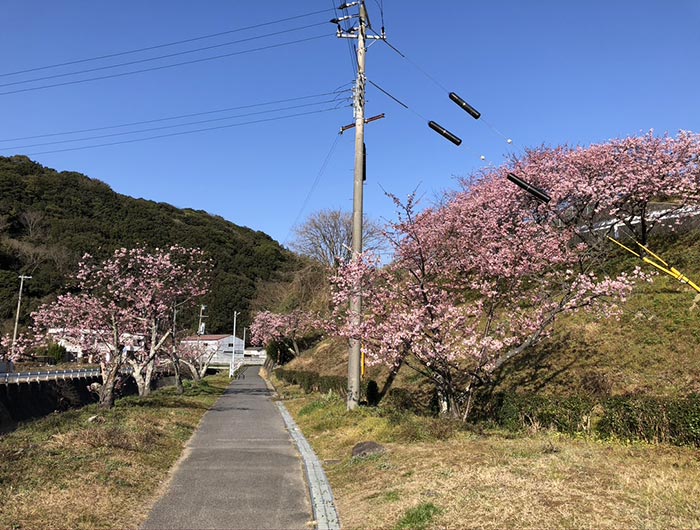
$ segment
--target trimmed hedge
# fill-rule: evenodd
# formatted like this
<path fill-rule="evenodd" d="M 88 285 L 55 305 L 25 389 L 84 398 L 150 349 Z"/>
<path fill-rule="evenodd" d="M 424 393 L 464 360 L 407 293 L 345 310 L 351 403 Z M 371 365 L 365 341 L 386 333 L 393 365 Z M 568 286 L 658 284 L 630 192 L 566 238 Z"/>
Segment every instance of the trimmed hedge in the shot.
<path fill-rule="evenodd" d="M 347 378 L 336 376 L 322 376 L 315 372 L 298 371 L 281 368 L 277 368 L 274 373 L 278 378 L 288 383 L 300 386 L 308 393 L 313 392 L 327 393 L 331 391 L 343 396 L 347 396 Z M 367 383 L 363 382 L 361 389 L 362 395 L 367 395 Z"/>
<path fill-rule="evenodd" d="M 694 394 L 680 398 L 672 398 L 633 396 L 622 396 L 599 399 L 589 396 L 554 397 L 511 393 L 503 393 L 477 399 L 474 418 L 480 421 L 491 421 L 506 429 L 517 431 L 527 429 L 552 429 L 572 435 L 578 433 L 595 434 L 602 437 L 633 441 L 637 440 L 652 443 L 665 443 L 700 447 L 700 394 Z M 321 376 L 317 373 L 277 368 L 274 373 L 282 380 L 300 386 L 307 392 L 335 392 L 343 396 L 347 396 L 347 379 L 339 376 Z M 362 394 L 367 396 L 367 384 L 363 382 Z"/>
<path fill-rule="evenodd" d="M 569 434 L 574 434 L 580 432 L 591 432 L 592 422 L 592 413 L 596 403 L 588 397 L 546 397 L 538 395 L 525 396 L 517 394 L 507 394 L 498 396 L 501 405 L 497 407 L 496 420 L 499 425 L 511 430 L 517 430 L 535 427 L 550 428 Z"/>
<path fill-rule="evenodd" d="M 598 432 L 604 436 L 647 441 L 700 447 L 700 395 L 694 394 L 683 398 L 672 399 L 648 397 L 619 397 L 607 399 L 604 404 L 604 414 L 597 427 Z"/>
<path fill-rule="evenodd" d="M 583 433 L 594 433 L 604 438 L 613 438 L 631 441 L 643 441 L 651 443 L 665 443 L 700 447 L 700 395 L 696 394 L 678 398 L 670 398 L 643 396 L 622 396 L 599 399 L 588 397 L 548 397 L 533 395 L 501 394 L 492 408 L 496 413 L 489 418 L 496 421 L 500 426 L 513 430 L 536 427 L 551 428 L 570 434 Z"/>

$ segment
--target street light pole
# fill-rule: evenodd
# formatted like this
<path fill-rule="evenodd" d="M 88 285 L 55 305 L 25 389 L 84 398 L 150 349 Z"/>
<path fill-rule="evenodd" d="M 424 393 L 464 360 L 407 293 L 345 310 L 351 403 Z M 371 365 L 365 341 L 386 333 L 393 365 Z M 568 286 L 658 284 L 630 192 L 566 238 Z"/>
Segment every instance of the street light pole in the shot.
<path fill-rule="evenodd" d="M 237 316 L 240 315 L 240 312 L 234 311 L 233 335 L 232 346 L 232 355 L 229 370 L 229 378 L 233 377 L 233 375 L 235 370 L 234 365 L 235 358 L 236 334 Z"/>
<path fill-rule="evenodd" d="M 31 276 L 19 275 L 20 283 L 18 301 L 15 320 L 14 325 L 13 337 L 11 345 L 11 350 L 10 359 L 14 359 L 16 339 L 18 330 L 18 323 L 20 312 L 22 296 L 23 284 L 25 279 L 31 279 Z"/>

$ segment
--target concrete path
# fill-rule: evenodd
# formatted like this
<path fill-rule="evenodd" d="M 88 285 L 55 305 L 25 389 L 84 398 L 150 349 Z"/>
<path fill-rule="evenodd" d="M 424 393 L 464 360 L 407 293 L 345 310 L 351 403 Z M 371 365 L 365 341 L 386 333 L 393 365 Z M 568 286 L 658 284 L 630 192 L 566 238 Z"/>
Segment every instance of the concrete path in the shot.
<path fill-rule="evenodd" d="M 294 446 L 278 409 L 270 398 L 270 393 L 255 367 L 249 367 L 245 372 L 245 378 L 234 380 L 212 409 L 206 413 L 198 430 L 188 444 L 187 455 L 176 470 L 168 489 L 152 510 L 142 528 L 146 530 L 167 529 L 311 529 L 313 517 L 300 457 Z"/>

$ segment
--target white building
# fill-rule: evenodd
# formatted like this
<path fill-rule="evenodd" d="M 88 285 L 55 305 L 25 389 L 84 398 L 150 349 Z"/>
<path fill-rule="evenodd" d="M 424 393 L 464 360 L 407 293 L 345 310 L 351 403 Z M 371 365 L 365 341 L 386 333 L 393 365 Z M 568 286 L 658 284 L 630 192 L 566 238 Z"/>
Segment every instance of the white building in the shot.
<path fill-rule="evenodd" d="M 109 337 L 109 332 L 105 332 L 97 333 L 96 331 L 87 329 L 81 332 L 84 337 L 92 337 L 92 346 L 87 354 L 83 350 L 82 346 L 77 342 L 63 336 L 62 335 L 64 331 L 62 328 L 49 328 L 48 335 L 52 337 L 55 342 L 66 349 L 66 351 L 79 361 L 87 356 L 89 364 L 95 360 L 93 358 L 95 354 L 103 356 L 107 362 L 111 358 L 113 351 L 109 344 L 99 338 L 105 336 Z M 135 335 L 126 333 L 121 336 L 121 340 L 125 344 L 123 352 L 132 351 L 138 352 L 144 349 L 144 337 L 141 335 Z"/>
<path fill-rule="evenodd" d="M 267 358 L 266 350 L 261 347 L 247 347 L 244 351 L 243 359 L 243 363 L 247 365 L 263 365 Z"/>
<path fill-rule="evenodd" d="M 229 367 L 235 344 L 235 353 L 238 358 L 243 356 L 244 352 L 244 345 L 243 340 L 232 335 L 198 335 L 185 338 L 181 342 L 182 346 L 189 345 L 203 351 L 202 357 L 207 358 L 211 357 L 210 366 L 214 367 L 219 366 Z"/>

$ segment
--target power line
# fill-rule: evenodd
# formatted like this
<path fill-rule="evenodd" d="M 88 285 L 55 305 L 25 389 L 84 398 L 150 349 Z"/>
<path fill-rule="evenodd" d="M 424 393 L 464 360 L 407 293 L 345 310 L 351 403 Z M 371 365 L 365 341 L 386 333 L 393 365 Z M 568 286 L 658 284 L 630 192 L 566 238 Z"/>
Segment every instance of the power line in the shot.
<path fill-rule="evenodd" d="M 316 23 L 308 25 L 279 31 L 270 33 L 227 42 L 194 49 L 181 51 L 159 56 L 97 67 L 72 72 L 68 72 L 12 82 L 0 84 L 0 88 L 4 87 L 13 86 L 47 80 L 101 71 L 155 61 L 213 49 L 270 37 L 319 26 L 326 23 Z"/>
<path fill-rule="evenodd" d="M 320 169 L 313 182 L 306 196 L 298 213 L 288 231 L 282 243 L 286 244 L 292 231 L 297 224 L 319 182 L 327 167 L 333 153 L 340 139 L 341 135 L 340 133 L 336 134 L 335 138 L 322 164 Z"/>
<path fill-rule="evenodd" d="M 384 89 L 376 83 L 369 79 L 367 79 L 367 83 L 368 82 L 387 96 L 406 109 L 413 113 L 424 121 L 428 122 L 429 120 L 400 100 Z"/>
<path fill-rule="evenodd" d="M 305 38 L 246 50 L 209 57 L 143 69 L 78 80 L 68 81 L 65 82 L 13 90 L 11 91 L 0 92 L 0 96 L 39 90 L 88 82 L 126 76 L 141 73 L 166 69 L 184 65 L 199 63 L 239 55 L 272 49 L 318 39 L 331 36 L 327 34 Z"/>
<path fill-rule="evenodd" d="M 348 89 L 340 90 L 340 88 L 333 91 L 313 95 L 303 96 L 272 101 L 226 108 L 193 113 L 133 122 L 121 124 L 68 131 L 50 133 L 28 136 L 4 139 L 0 140 L 0 144 L 12 141 L 17 141 L 68 135 L 127 127 L 193 117 L 236 110 L 240 110 L 258 107 L 278 104 L 333 95 L 340 95 L 351 91 Z"/>
<path fill-rule="evenodd" d="M 381 19 L 381 23 L 382 35 L 384 32 L 384 11 L 383 0 L 380 1 L 376 0 L 375 1 L 380 11 Z"/>
<path fill-rule="evenodd" d="M 132 54 L 173 46 L 220 36 L 276 24 L 306 17 L 330 11 L 328 8 L 321 10 L 258 24 L 192 38 L 136 49 L 93 57 L 59 63 L 12 72 L 4 73 L 0 74 L 0 77 L 4 77 L 65 66 L 110 58 Z"/>
<path fill-rule="evenodd" d="M 26 153 L 29 156 L 74 151 L 108 146 L 125 144 L 190 134 L 201 132 L 230 128 L 254 124 L 270 122 L 297 117 L 323 113 L 338 110 L 338 106 L 330 108 L 276 117 L 218 126 L 178 132 L 127 140 L 97 144 L 86 146 L 38 152 Z"/>
<path fill-rule="evenodd" d="M 353 72 L 353 76 L 356 77 L 357 73 L 357 62 L 354 48 L 352 44 L 348 38 L 347 43 L 347 48 L 349 52 L 350 63 Z M 337 9 L 333 0 L 330 0 L 335 14 L 335 18 L 338 19 L 339 17 Z M 339 30 L 341 25 L 338 24 Z"/>
<path fill-rule="evenodd" d="M 418 70 L 427 78 L 442 90 L 448 93 L 450 92 L 443 84 L 425 70 L 419 65 L 413 61 L 384 38 L 383 41 L 394 51 Z"/>
<path fill-rule="evenodd" d="M 384 38 L 383 41 L 393 50 L 404 59 L 411 64 L 440 89 L 449 95 L 450 94 L 450 90 L 446 88 L 443 84 L 419 65 L 413 61 Z M 502 133 L 486 119 L 480 116 L 485 125 L 495 134 L 505 140 L 509 145 L 513 143 L 513 140 Z"/>
<path fill-rule="evenodd" d="M 62 144 L 113 137 L 175 128 L 214 122 L 238 118 L 271 113 L 302 108 L 336 102 L 336 108 L 340 108 L 335 99 L 321 101 L 291 106 L 241 114 L 178 124 L 154 127 L 130 131 L 119 132 L 93 136 L 53 141 L 24 145 L 8 147 L 0 147 L 0 151 L 5 151 L 52 145 Z"/>

